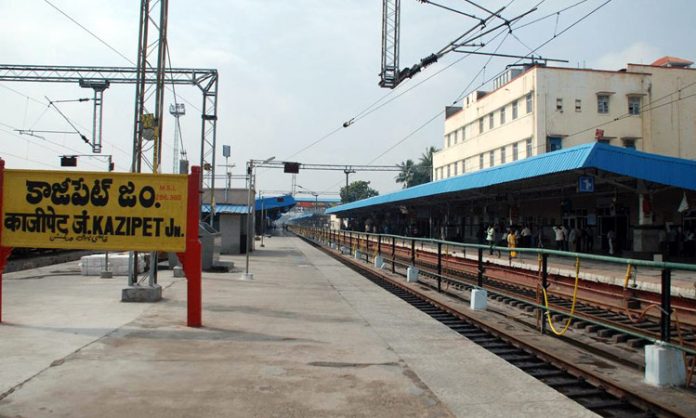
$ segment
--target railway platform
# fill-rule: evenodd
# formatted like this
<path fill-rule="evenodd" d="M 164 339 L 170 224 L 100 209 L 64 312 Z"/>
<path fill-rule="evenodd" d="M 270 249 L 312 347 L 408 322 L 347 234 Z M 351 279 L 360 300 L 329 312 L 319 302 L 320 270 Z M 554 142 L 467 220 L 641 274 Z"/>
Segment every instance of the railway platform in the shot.
<path fill-rule="evenodd" d="M 186 282 L 165 270 L 159 273 L 164 299 L 156 304 L 121 303 L 120 294 L 125 278 L 104 279 L 81 276 L 75 262 L 4 275 L 4 323 L 0 325 L 0 416 L 202 417 L 206 416 L 311 417 L 341 416 L 388 417 L 499 417 L 588 417 L 596 415 L 387 292 L 324 253 L 295 237 L 272 237 L 252 256 L 253 281 L 240 281 L 241 272 L 203 273 L 203 328 L 186 328 Z M 229 257 L 237 266 L 245 265 L 240 257 Z"/>

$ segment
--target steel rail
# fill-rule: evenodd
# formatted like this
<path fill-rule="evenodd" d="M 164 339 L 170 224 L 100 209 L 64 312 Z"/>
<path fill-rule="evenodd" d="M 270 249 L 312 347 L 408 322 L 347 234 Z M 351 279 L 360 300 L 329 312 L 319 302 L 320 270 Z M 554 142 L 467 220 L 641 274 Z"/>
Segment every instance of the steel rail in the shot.
<path fill-rule="evenodd" d="M 319 248 L 324 252 L 354 267 L 367 275 L 375 276 L 387 283 L 404 291 L 466 322 L 470 323 L 503 340 L 523 350 L 531 352 L 539 358 L 577 377 L 584 379 L 596 387 L 602 388 L 617 398 L 626 400 L 630 403 L 647 411 L 658 411 L 664 416 L 685 416 L 680 412 L 670 408 L 670 406 L 657 403 L 652 400 L 642 397 L 619 383 L 587 370 L 581 365 L 566 361 L 559 355 L 546 348 L 533 344 L 509 333 L 503 325 L 490 321 L 483 321 L 465 312 L 444 303 L 434 297 L 418 291 L 414 288 L 394 279 L 379 271 L 366 267 L 362 262 L 342 257 L 331 251 L 309 237 L 299 234 L 297 235 Z"/>

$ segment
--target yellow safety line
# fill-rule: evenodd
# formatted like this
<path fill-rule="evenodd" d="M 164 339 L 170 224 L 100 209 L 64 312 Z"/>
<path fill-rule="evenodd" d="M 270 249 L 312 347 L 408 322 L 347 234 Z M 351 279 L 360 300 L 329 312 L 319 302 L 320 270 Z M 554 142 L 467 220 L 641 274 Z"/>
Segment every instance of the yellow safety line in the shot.
<path fill-rule="evenodd" d="M 576 271 L 575 280 L 572 303 L 569 319 L 564 327 L 561 331 L 556 330 L 551 319 L 551 316 L 549 310 L 549 304 L 546 289 L 542 287 L 542 291 L 543 293 L 545 306 L 547 310 L 547 320 L 551 330 L 555 335 L 560 336 L 564 335 L 568 329 L 572 321 L 572 315 L 574 314 L 577 297 L 577 292 L 579 280 L 580 262 L 579 257 L 576 257 Z"/>

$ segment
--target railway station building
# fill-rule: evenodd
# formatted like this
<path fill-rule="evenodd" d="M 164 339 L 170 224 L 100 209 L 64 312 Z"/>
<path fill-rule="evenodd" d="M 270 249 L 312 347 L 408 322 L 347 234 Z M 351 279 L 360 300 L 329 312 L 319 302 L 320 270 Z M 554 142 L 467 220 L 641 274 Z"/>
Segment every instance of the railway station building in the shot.
<path fill-rule="evenodd" d="M 649 65 L 631 64 L 617 71 L 550 67 L 537 65 L 521 68 L 511 68 L 494 81 L 492 92 L 476 91 L 464 99 L 462 107 L 447 107 L 442 150 L 433 155 L 433 179 L 439 180 L 586 143 L 598 142 L 635 149 L 650 153 L 687 159 L 696 159 L 696 100 L 689 98 L 689 91 L 696 83 L 696 69 L 690 68 L 692 61 L 674 57 L 663 57 Z"/>
<path fill-rule="evenodd" d="M 326 212 L 342 218 L 344 227 L 355 230 L 435 238 L 461 242 L 481 242 L 484 228 L 492 224 L 500 230 L 530 228 L 532 236 L 529 245 L 555 248 L 553 227 L 563 225 L 568 229 L 577 228 L 589 236 L 582 247 L 570 249 L 598 253 L 608 253 L 611 235 L 616 255 L 639 258 L 694 259 L 693 233 L 696 228 L 696 161 L 644 152 L 634 149 L 595 141 L 502 164 L 332 208 Z"/>

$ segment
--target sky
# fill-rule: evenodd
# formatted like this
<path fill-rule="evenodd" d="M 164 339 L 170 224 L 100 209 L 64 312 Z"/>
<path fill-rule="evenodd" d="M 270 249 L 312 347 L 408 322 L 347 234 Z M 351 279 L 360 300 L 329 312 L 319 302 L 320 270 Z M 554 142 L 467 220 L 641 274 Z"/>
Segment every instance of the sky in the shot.
<path fill-rule="evenodd" d="M 215 68 L 219 72 L 216 186 L 225 187 L 222 145 L 231 146 L 232 175 L 242 176 L 246 161 L 270 159 L 315 164 L 360 165 L 395 165 L 407 159 L 417 160 L 428 146 L 443 147 L 444 108 L 474 90 L 487 90 L 487 81 L 518 60 L 511 58 L 492 58 L 451 52 L 394 90 L 379 88 L 382 6 L 379 0 L 182 0 L 169 2 L 168 41 L 172 67 Z M 512 33 L 502 28 L 481 38 L 481 51 L 517 55 L 533 54 L 570 61 L 562 66 L 617 70 L 629 63 L 649 63 L 662 56 L 671 55 L 696 61 L 695 30 L 696 3 L 692 0 L 512 0 L 478 0 L 490 11 L 507 6 L 501 13 L 507 20 L 539 7 L 511 25 Z M 136 57 L 140 2 L 136 0 L 0 0 L 0 63 L 30 65 L 131 66 Z M 93 92 L 72 84 L 0 82 L 0 156 L 9 168 L 60 170 L 59 155 L 89 154 L 92 149 L 73 134 L 40 133 L 41 138 L 19 134 L 17 130 L 72 131 L 71 127 L 47 102 L 92 97 Z M 402 0 L 400 55 L 401 68 L 408 67 L 450 43 L 477 23 L 475 19 L 415 0 Z M 135 85 L 112 85 L 103 95 L 103 154 L 112 154 L 117 171 L 128 171 L 131 161 Z M 185 150 L 192 166 L 200 163 L 200 91 L 194 86 L 177 86 L 177 101 L 185 104 L 188 112 L 180 119 Z M 346 181 L 343 171 L 304 171 L 295 178 L 303 190 L 334 198 Z M 92 102 L 61 102 L 56 105 L 85 136 L 92 137 Z M 291 176 L 275 169 L 257 169 L 258 190 L 267 195 L 291 190 Z M 400 189 L 393 172 L 357 172 L 349 180 L 365 180 L 382 195 Z M 163 173 L 173 171 L 174 118 L 166 113 L 163 131 Z M 463 0 L 440 0 L 436 3 L 482 18 L 488 14 Z M 103 159 L 80 157 L 77 170 L 100 171 L 107 167 Z M 165 107 L 174 102 L 173 93 L 167 92 Z M 108 47 L 74 22 L 74 20 L 105 42 Z M 501 21 L 493 19 L 485 30 L 492 29 Z M 235 179 L 231 187 L 243 187 L 243 181 Z M 353 123 L 343 129 L 343 123 L 353 119 Z"/>

